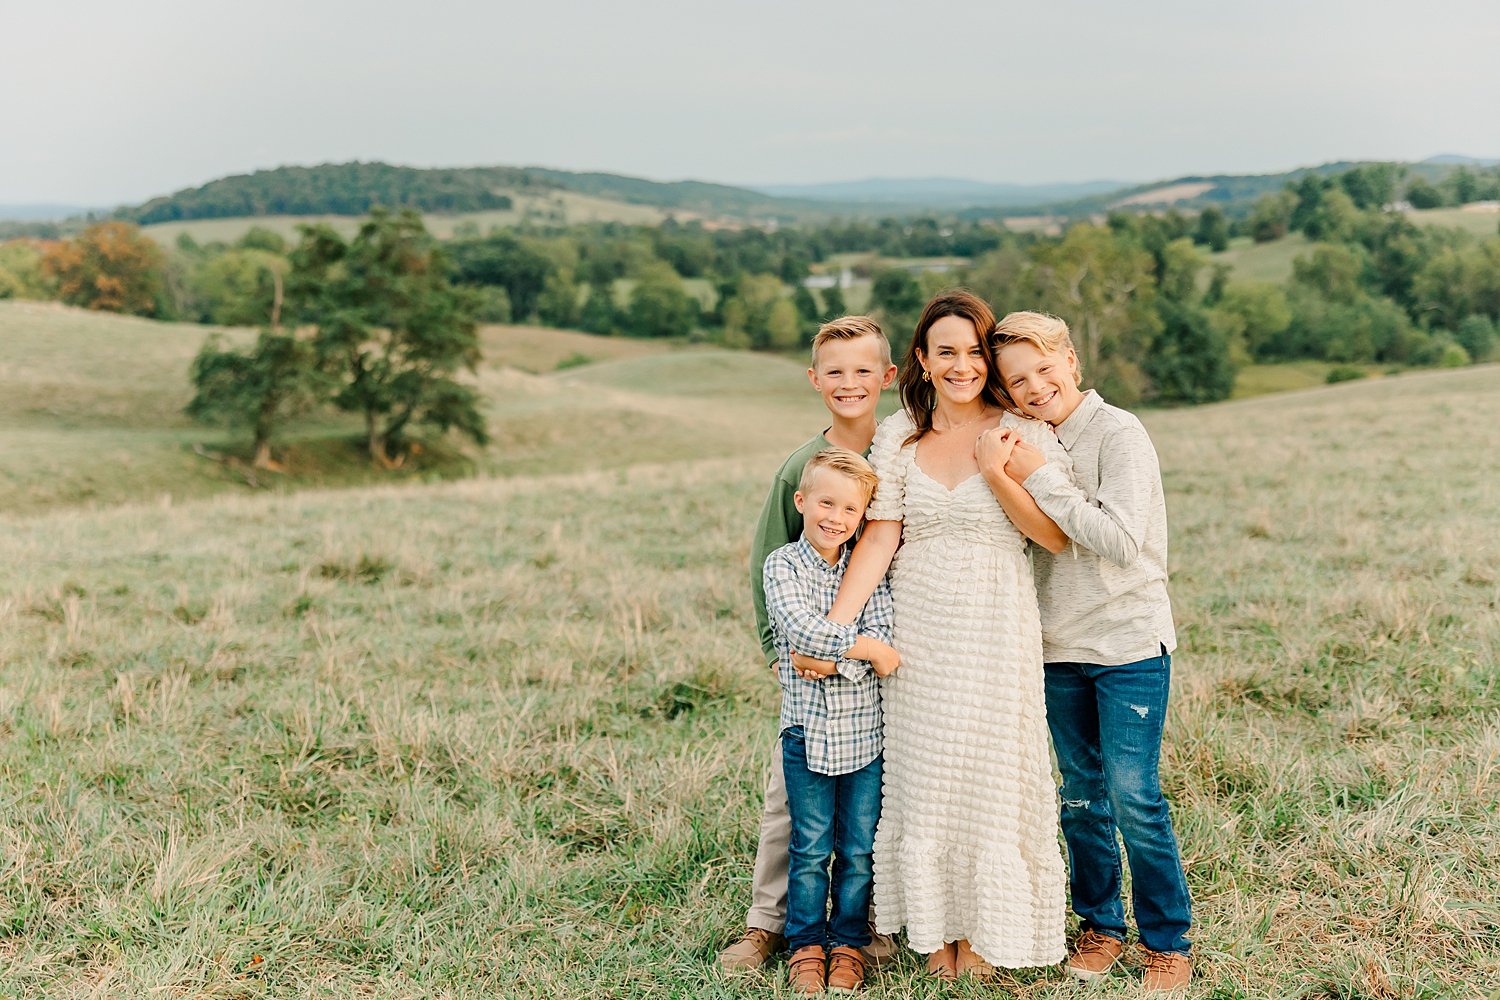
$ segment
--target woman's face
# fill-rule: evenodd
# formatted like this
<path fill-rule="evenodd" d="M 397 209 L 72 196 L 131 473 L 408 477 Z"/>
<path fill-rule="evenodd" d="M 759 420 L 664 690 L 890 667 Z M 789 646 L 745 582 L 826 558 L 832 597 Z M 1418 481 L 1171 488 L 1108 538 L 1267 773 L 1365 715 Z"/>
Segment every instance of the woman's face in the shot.
<path fill-rule="evenodd" d="M 927 349 L 917 351 L 918 359 L 927 373 L 940 401 L 955 405 L 972 403 L 983 391 L 987 369 L 978 334 L 972 322 L 962 317 L 950 315 L 940 318 L 929 327 L 925 338 Z"/>

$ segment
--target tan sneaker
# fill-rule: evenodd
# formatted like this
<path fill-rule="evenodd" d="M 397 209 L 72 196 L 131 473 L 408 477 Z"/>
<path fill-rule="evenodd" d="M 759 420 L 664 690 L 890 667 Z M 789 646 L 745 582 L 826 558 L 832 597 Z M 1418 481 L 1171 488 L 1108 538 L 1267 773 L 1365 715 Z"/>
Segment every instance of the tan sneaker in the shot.
<path fill-rule="evenodd" d="M 1085 930 L 1074 943 L 1074 947 L 1067 960 L 1065 968 L 1069 975 L 1082 980 L 1091 980 L 1106 976 L 1122 956 L 1125 945 L 1121 940 L 1091 929 Z"/>
<path fill-rule="evenodd" d="M 855 993 L 863 986 L 865 978 L 865 960 L 860 948 L 845 946 L 831 948 L 829 955 L 829 962 L 827 978 L 827 990 L 831 993 Z"/>
<path fill-rule="evenodd" d="M 868 927 L 872 939 L 863 949 L 864 955 L 869 967 L 877 968 L 897 957 L 901 949 L 895 935 L 876 932 L 873 922 Z"/>
<path fill-rule="evenodd" d="M 1144 991 L 1173 991 L 1186 988 L 1191 981 L 1191 961 L 1188 955 L 1177 953 L 1168 953 L 1156 952 L 1141 946 L 1140 951 L 1145 967 L 1142 985 Z"/>
<path fill-rule="evenodd" d="M 796 950 L 789 959 L 789 981 L 792 992 L 798 995 L 824 994 L 826 983 L 826 953 L 821 945 L 808 945 Z"/>
<path fill-rule="evenodd" d="M 718 957 L 720 968 L 726 972 L 741 972 L 757 970 L 783 947 L 785 942 L 781 934 L 760 928 L 750 926 L 739 940 L 722 951 Z"/>

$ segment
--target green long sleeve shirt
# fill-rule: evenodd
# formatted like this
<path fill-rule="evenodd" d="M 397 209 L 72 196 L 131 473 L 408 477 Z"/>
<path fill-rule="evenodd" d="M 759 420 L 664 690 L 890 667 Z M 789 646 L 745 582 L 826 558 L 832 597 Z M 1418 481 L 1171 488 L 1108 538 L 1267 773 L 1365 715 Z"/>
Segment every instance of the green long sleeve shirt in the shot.
<path fill-rule="evenodd" d="M 765 660 L 768 666 L 778 662 L 767 611 L 763 579 L 763 566 L 770 553 L 801 537 L 803 528 L 802 514 L 796 509 L 794 498 L 804 466 L 813 455 L 834 445 L 820 432 L 788 456 L 776 473 L 766 498 L 756 527 L 750 555 L 750 582 L 758 635 Z"/>

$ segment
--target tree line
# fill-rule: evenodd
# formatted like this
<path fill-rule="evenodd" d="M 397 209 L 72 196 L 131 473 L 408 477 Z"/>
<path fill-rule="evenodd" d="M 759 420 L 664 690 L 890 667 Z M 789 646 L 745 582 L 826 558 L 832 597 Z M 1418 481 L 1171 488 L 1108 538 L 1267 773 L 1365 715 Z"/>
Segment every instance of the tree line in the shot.
<path fill-rule="evenodd" d="M 1300 359 L 1395 366 L 1460 364 L 1492 357 L 1500 318 L 1500 239 L 1418 224 L 1390 205 L 1412 189 L 1397 167 L 1369 164 L 1334 176 L 1308 175 L 1259 200 L 1239 219 L 1211 207 L 1197 213 L 1118 213 L 1070 226 L 1058 236 L 1010 232 L 991 223 L 943 218 L 852 220 L 775 228 L 604 224 L 467 231 L 439 246 L 413 214 L 376 214 L 356 239 L 419 243 L 433 281 L 457 295 L 449 310 L 471 322 L 522 322 L 615 335 L 698 339 L 739 348 L 792 351 L 805 346 L 819 321 L 848 310 L 848 286 L 808 287 L 809 275 L 850 270 L 898 345 L 908 336 L 923 301 L 941 287 L 964 283 L 1003 310 L 1020 306 L 1050 310 L 1070 321 L 1093 382 L 1123 402 L 1191 403 L 1225 398 L 1243 363 Z M 294 246 L 270 230 L 254 229 L 233 243 L 199 244 L 186 235 L 167 251 L 123 221 L 99 222 L 72 240 L 0 243 L 0 297 L 55 298 L 73 304 L 141 315 L 283 331 L 350 315 L 353 305 L 314 307 L 320 294 L 355 296 L 333 229 L 315 226 Z M 417 423 L 480 428 L 454 397 L 409 397 L 386 432 L 369 379 L 380 364 L 356 361 L 362 349 L 344 348 L 343 386 L 331 396 L 365 413 L 372 457 L 394 462 L 408 429 Z M 1211 255 L 1237 237 L 1267 242 L 1295 232 L 1310 241 L 1281 284 L 1240 279 Z M 325 340 L 310 368 L 327 376 L 339 355 Z M 890 259 L 941 257 L 948 268 L 937 272 Z M 365 315 L 363 335 L 384 328 L 373 305 Z M 864 254 L 840 266 L 837 254 Z"/>
<path fill-rule="evenodd" d="M 218 179 L 205 185 L 152 200 L 139 207 L 122 209 L 116 216 L 143 225 L 180 220 L 281 215 L 364 215 L 376 206 L 410 207 L 429 212 L 452 213 L 510 209 L 512 198 L 495 192 L 495 179 L 489 171 L 420 169 L 377 163 L 354 163 L 308 167 L 286 167 Z"/>

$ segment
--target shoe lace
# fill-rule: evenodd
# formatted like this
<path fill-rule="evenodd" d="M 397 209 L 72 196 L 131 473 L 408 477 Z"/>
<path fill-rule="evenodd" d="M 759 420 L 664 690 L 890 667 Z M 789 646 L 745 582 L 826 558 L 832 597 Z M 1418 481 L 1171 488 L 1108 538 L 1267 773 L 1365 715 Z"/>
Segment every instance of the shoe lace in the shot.
<path fill-rule="evenodd" d="M 1104 955 L 1110 951 L 1114 941 L 1107 936 L 1089 929 L 1078 940 L 1076 946 L 1077 953 L 1081 955 Z"/>
<path fill-rule="evenodd" d="M 1144 949 L 1146 957 L 1146 972 L 1169 973 L 1183 957 L 1176 953 L 1155 952 L 1148 949 Z"/>
<path fill-rule="evenodd" d="M 749 927 L 745 933 L 744 938 L 751 940 L 758 945 L 763 945 L 772 942 L 777 936 L 775 933 L 766 929 L 757 927 Z"/>

